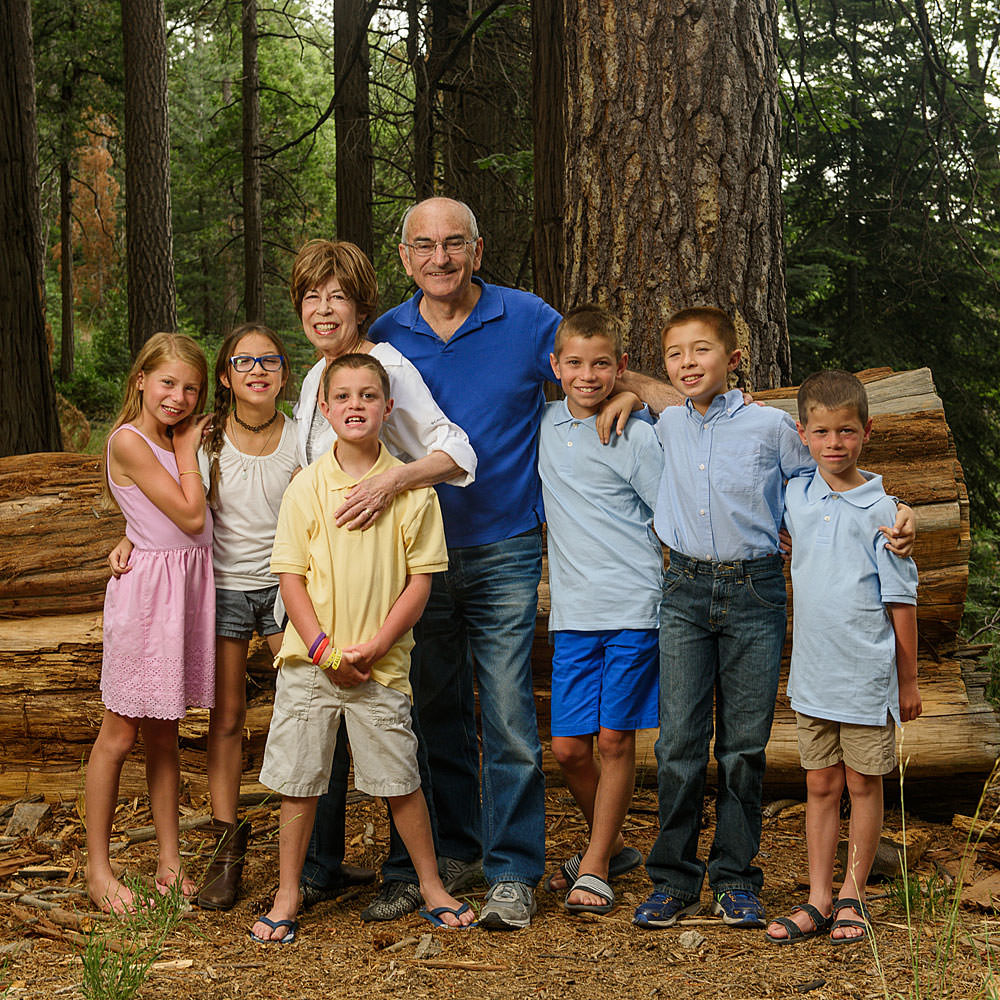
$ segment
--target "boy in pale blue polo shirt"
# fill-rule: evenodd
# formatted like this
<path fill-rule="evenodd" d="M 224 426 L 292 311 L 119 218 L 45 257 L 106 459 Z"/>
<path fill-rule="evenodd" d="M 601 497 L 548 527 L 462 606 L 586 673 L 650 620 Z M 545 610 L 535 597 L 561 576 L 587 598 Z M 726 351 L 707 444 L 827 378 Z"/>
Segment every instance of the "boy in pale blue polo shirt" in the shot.
<path fill-rule="evenodd" d="M 557 329 L 551 363 L 567 398 L 547 405 L 540 425 L 538 466 L 546 515 L 551 608 L 549 626 L 554 642 L 551 714 L 552 749 L 591 830 L 587 848 L 565 862 L 548 883 L 550 890 L 568 889 L 564 904 L 570 912 L 607 913 L 614 907 L 611 879 L 641 864 L 641 854 L 623 842 L 622 826 L 632 794 L 635 775 L 635 729 L 656 727 L 658 679 L 658 609 L 662 594 L 663 556 L 651 526 L 663 457 L 651 424 L 631 419 L 621 435 L 602 445 L 595 426 L 596 416 L 626 365 L 621 322 L 597 306 L 584 306 L 568 312 Z M 602 765 L 598 769 L 593 754 L 595 733 Z"/>
<path fill-rule="evenodd" d="M 788 692 L 796 717 L 801 762 L 807 773 L 808 798 L 806 820 L 810 881 L 809 900 L 769 926 L 768 938 L 779 944 L 796 943 L 828 931 L 834 945 L 860 941 L 869 931 L 865 887 L 882 828 L 882 777 L 896 766 L 895 725 L 915 719 L 922 711 L 916 671 L 916 568 L 912 560 L 889 556 L 879 526 L 895 516 L 896 503 L 883 492 L 881 477 L 861 473 L 856 464 L 871 431 L 866 390 L 854 374 L 828 370 L 806 378 L 798 392 L 799 434 L 818 466 L 815 472 L 787 484 L 785 521 L 793 540 L 792 575 L 794 606 L 793 646 Z M 845 783 L 852 801 L 845 878 L 837 900 L 833 900 L 833 867 L 840 826 L 840 802 Z"/>
<path fill-rule="evenodd" d="M 655 508 L 654 530 L 671 551 L 660 622 L 660 733 L 657 743 L 660 831 L 646 864 L 655 891 L 635 910 L 634 923 L 645 928 L 664 928 L 700 909 L 699 897 L 706 870 L 713 898 L 711 911 L 732 927 L 764 927 L 764 909 L 759 898 L 764 874 L 754 863 L 760 844 L 762 783 L 786 625 L 786 595 L 777 542 L 783 515 L 785 480 L 811 471 L 814 465 L 789 416 L 777 409 L 746 404 L 741 390 L 727 391 L 727 378 L 742 358 L 732 320 L 719 309 L 698 306 L 672 315 L 662 334 L 666 368 L 673 387 L 685 397 L 685 406 L 665 408 L 656 427 L 664 452 L 664 468 Z M 713 719 L 718 778 L 715 835 L 706 866 L 697 856 Z"/>

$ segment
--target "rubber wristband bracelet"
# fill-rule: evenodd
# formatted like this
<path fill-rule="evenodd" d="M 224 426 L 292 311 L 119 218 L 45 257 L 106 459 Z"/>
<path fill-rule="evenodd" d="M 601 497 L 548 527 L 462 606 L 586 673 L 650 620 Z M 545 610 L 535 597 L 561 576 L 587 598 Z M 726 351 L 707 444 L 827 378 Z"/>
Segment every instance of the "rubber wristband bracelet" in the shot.
<path fill-rule="evenodd" d="M 330 670 L 337 671 L 342 660 L 343 654 L 341 650 L 334 646 L 330 646 L 329 658 L 321 664 L 321 669 L 326 670 Z"/>
<path fill-rule="evenodd" d="M 322 661 L 329 645 L 329 640 L 325 635 L 318 645 L 315 651 L 311 657 L 312 662 L 317 665 Z"/>
<path fill-rule="evenodd" d="M 326 633 L 321 631 L 318 635 L 309 649 L 308 654 L 311 659 L 314 655 L 322 639 L 326 638 Z"/>
<path fill-rule="evenodd" d="M 318 665 L 321 663 L 329 645 L 328 637 L 324 636 L 312 657 L 311 657 L 313 664 Z"/>

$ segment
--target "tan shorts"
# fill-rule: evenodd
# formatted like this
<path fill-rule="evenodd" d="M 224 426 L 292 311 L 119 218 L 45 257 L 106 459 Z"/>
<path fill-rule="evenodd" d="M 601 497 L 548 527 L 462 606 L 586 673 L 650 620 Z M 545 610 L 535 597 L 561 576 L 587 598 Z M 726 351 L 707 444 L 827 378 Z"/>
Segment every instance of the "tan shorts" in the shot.
<path fill-rule="evenodd" d="M 796 727 L 802 768 L 813 770 L 831 766 L 842 762 L 861 775 L 882 775 L 891 772 L 896 767 L 895 723 L 890 715 L 884 726 L 858 725 L 815 718 L 796 712 Z"/>
<path fill-rule="evenodd" d="M 338 688 L 319 667 L 307 662 L 283 665 L 278 674 L 274 706 L 260 776 L 261 783 L 283 795 L 298 797 L 319 796 L 327 790 L 340 720 L 344 717 L 353 758 L 355 788 L 375 796 L 407 795 L 421 787 L 417 761 L 417 742 L 412 728 L 409 698 L 403 693 L 369 680 L 353 688 Z"/>

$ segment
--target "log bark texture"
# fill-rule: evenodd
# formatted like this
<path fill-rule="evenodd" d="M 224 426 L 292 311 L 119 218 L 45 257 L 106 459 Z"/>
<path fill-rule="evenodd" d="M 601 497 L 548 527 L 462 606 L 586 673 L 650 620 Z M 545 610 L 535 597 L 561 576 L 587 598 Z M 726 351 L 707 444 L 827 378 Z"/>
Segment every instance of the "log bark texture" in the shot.
<path fill-rule="evenodd" d="M 107 573 L 106 555 L 123 530 L 121 515 L 98 508 L 99 464 L 93 457 L 55 453 L 0 459 L 0 695 L 0 799 L 39 792 L 50 798 L 75 797 L 82 787 L 82 767 L 100 723 L 101 606 Z M 982 679 L 953 655 L 965 595 L 969 541 L 968 506 L 962 474 L 928 370 L 895 374 L 881 370 L 861 373 L 868 386 L 875 429 L 861 465 L 882 473 L 887 490 L 909 501 L 917 514 L 918 534 L 915 556 L 920 574 L 918 614 L 920 634 L 919 676 L 925 714 L 906 728 L 904 747 L 909 780 L 982 781 L 1000 752 L 1000 721 L 983 696 Z M 244 749 L 244 778 L 252 781 L 259 772 L 270 714 L 274 677 L 265 643 L 251 657 L 248 686 L 250 700 Z M 802 790 L 792 712 L 784 692 L 789 650 L 786 646 L 774 728 L 768 748 L 767 783 L 771 789 Z M 543 576 L 533 660 L 536 702 L 548 773 L 555 778 L 559 769 L 548 751 L 551 657 L 547 634 L 548 586 Z M 180 726 L 182 774 L 195 790 L 205 790 L 207 711 L 191 711 Z M 123 775 L 122 794 L 138 794 L 145 787 L 141 753 L 132 754 Z M 655 777 L 652 731 L 639 737 L 640 768 Z M 793 406 L 794 388 L 763 393 L 770 405 Z"/>

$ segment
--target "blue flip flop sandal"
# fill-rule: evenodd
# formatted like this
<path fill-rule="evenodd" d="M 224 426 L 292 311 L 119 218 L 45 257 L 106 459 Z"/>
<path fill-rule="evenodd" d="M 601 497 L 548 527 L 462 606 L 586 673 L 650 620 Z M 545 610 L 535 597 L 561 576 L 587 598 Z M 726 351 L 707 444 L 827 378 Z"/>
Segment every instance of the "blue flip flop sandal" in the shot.
<path fill-rule="evenodd" d="M 274 930 L 283 927 L 288 929 L 283 937 L 263 939 L 251 931 L 248 932 L 251 939 L 255 942 L 267 945 L 276 944 L 291 944 L 295 939 L 298 926 L 298 921 L 286 919 L 274 921 L 263 914 L 255 919 Z"/>
<path fill-rule="evenodd" d="M 471 909 L 466 902 L 457 908 L 445 907 L 437 907 L 429 910 L 421 909 L 418 914 L 435 927 L 450 930 L 466 930 L 475 926 L 478 922 L 474 921 L 467 925 L 452 926 L 441 919 L 442 914 L 451 914 L 457 918 Z"/>

